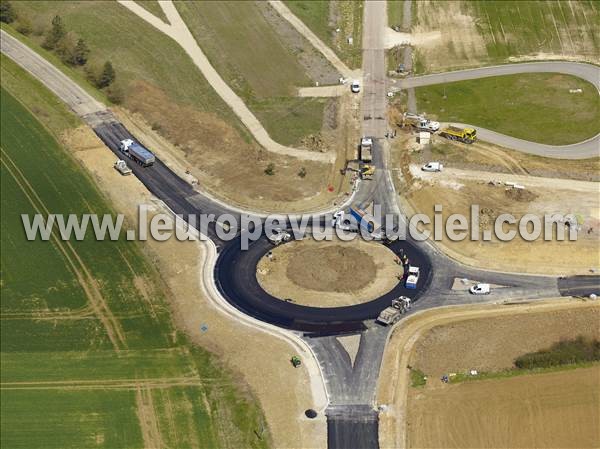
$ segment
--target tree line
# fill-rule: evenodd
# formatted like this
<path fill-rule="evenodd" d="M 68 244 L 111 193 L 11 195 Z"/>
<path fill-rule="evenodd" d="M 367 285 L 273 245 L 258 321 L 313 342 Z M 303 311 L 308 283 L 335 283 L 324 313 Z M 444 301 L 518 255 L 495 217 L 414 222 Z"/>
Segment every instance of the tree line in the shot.
<path fill-rule="evenodd" d="M 43 38 L 41 45 L 44 49 L 54 52 L 65 64 L 75 67 L 82 67 L 89 82 L 99 89 L 105 90 L 108 98 L 114 103 L 121 103 L 123 94 L 119 86 L 114 85 L 116 73 L 112 63 L 108 60 L 101 64 L 89 61 L 91 52 L 85 41 L 73 32 L 67 30 L 60 15 L 56 15 L 44 31 L 39 31 Z M 33 26 L 28 18 L 18 13 L 10 2 L 3 0 L 0 4 L 0 21 L 9 24 L 15 23 L 15 29 L 24 36 L 33 33 Z"/>

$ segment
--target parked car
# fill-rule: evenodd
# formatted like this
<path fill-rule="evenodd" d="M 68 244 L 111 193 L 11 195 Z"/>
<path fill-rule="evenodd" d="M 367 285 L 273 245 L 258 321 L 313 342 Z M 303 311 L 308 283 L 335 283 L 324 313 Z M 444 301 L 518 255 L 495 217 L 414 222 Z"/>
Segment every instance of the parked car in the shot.
<path fill-rule="evenodd" d="M 360 91 L 360 83 L 358 80 L 354 80 L 351 84 L 351 91 L 354 93 L 359 93 Z"/>

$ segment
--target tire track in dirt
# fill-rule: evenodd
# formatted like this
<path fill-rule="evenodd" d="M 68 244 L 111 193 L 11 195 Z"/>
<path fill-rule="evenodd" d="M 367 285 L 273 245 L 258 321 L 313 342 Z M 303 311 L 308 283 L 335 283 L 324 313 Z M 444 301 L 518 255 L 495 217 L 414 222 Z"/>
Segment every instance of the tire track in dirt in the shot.
<path fill-rule="evenodd" d="M 136 399 L 137 413 L 144 443 L 145 449 L 164 448 L 168 447 L 163 441 L 161 436 L 157 414 L 153 403 L 152 392 L 149 388 L 138 385 L 136 389 Z"/>
<path fill-rule="evenodd" d="M 86 319 L 94 316 L 94 311 L 89 303 L 81 308 L 79 308 L 66 311 L 36 310 L 25 312 L 3 312 L 0 316 L 0 320 L 20 320 L 24 319 L 41 320 L 51 320 Z"/>
<path fill-rule="evenodd" d="M 52 241 L 68 263 L 84 292 L 94 313 L 101 321 L 113 346 L 117 352 L 127 347 L 124 334 L 119 323 L 110 310 L 93 276 L 70 242 L 61 240 L 58 235 L 58 231 L 53 227 L 51 235 Z M 2 157 L 1 161 L 36 211 L 40 214 L 44 213 L 47 218 L 50 213 L 37 193 L 25 176 L 6 152 L 1 148 Z"/>

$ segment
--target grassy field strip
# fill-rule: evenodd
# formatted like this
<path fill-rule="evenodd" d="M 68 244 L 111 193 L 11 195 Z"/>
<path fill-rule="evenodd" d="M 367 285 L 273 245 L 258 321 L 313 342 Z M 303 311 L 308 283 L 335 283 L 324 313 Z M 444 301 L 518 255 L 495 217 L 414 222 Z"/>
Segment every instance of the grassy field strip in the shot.
<path fill-rule="evenodd" d="M 573 76 L 551 73 L 529 73 L 525 74 L 499 76 L 416 88 L 417 102 L 420 110 L 441 121 L 447 122 L 468 123 L 521 139 L 551 145 L 566 145 L 581 142 L 593 137 L 600 132 L 600 98 L 595 87 L 586 81 Z M 581 93 L 571 93 L 570 89 L 582 89 Z"/>
<path fill-rule="evenodd" d="M 117 351 L 127 347 L 123 331 L 119 323 L 112 314 L 102 294 L 97 287 L 95 280 L 88 268 L 79 256 L 69 241 L 64 241 L 60 239 L 58 230 L 53 229 L 52 238 L 54 245 L 64 257 L 77 278 L 89 301 L 94 313 L 102 322 L 105 327 L 108 336 Z M 50 213 L 36 192 L 23 174 L 8 155 L 2 147 L 1 151 L 2 157 L 2 164 L 4 165 L 38 213 L 42 214 L 47 217 Z"/>
<path fill-rule="evenodd" d="M 167 388 L 175 386 L 205 386 L 205 380 L 198 377 L 192 378 L 184 378 L 135 379 L 92 381 L 52 381 L 30 382 L 4 382 L 0 383 L 0 389 L 7 390 L 32 389 L 56 389 L 63 390 L 86 389 L 136 389 L 140 387 L 149 388 Z"/>

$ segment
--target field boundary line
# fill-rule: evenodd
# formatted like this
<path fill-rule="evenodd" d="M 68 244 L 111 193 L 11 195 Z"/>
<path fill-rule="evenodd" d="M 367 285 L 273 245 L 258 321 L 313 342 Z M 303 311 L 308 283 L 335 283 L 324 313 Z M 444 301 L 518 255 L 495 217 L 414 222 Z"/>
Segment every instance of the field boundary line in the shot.
<path fill-rule="evenodd" d="M 58 236 L 55 227 L 51 233 L 52 241 L 55 246 L 65 258 L 85 293 L 92 308 L 105 327 L 108 336 L 116 351 L 120 351 L 122 345 L 125 349 L 127 346 L 124 335 L 119 323 L 112 314 L 102 294 L 99 290 L 96 282 L 89 270 L 69 241 L 62 241 Z M 6 168 L 19 186 L 34 208 L 39 213 L 45 212 L 48 217 L 49 212 L 35 190 L 27 180 L 25 176 L 3 148 L 0 148 L 2 156 L 1 162 Z"/>

